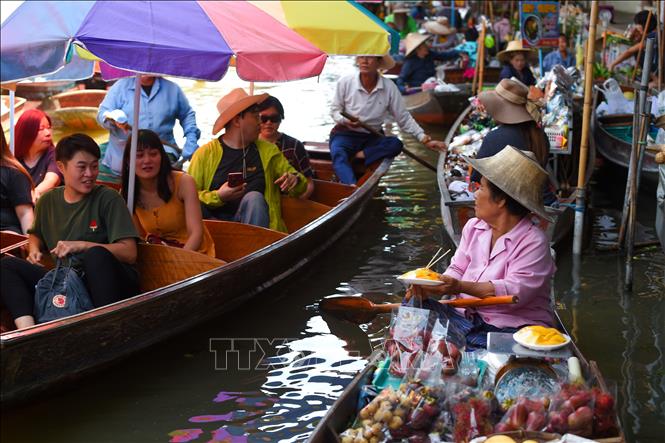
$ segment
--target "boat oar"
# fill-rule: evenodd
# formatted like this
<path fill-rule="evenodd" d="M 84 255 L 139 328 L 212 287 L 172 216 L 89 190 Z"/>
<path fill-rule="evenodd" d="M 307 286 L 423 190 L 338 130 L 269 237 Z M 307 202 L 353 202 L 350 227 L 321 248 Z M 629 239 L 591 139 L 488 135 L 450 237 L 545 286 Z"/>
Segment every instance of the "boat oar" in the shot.
<path fill-rule="evenodd" d="M 341 111 L 341 115 L 347 119 L 358 124 L 359 126 L 373 134 L 381 137 L 385 136 L 382 134 L 373 128 L 362 122 L 359 118 L 349 114 L 345 111 Z M 401 151 L 406 155 L 432 171 L 436 172 L 437 170 L 435 166 L 418 156 L 414 153 L 409 150 L 404 146 Z"/>
<path fill-rule="evenodd" d="M 321 310 L 358 324 L 367 323 L 380 313 L 387 313 L 402 306 L 398 303 L 376 304 L 366 298 L 359 296 L 336 296 L 322 299 L 318 306 Z M 439 302 L 457 308 L 491 306 L 505 304 L 516 304 L 520 299 L 516 296 L 507 295 L 482 298 L 465 298 L 445 300 Z"/>

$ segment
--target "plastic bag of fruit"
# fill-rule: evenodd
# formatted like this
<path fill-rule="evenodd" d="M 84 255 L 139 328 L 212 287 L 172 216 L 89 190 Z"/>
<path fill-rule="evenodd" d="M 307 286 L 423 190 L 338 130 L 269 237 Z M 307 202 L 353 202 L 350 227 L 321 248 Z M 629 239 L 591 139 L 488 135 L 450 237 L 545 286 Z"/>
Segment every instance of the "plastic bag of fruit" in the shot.
<path fill-rule="evenodd" d="M 583 384 L 570 384 L 566 383 L 561 385 L 559 392 L 554 396 L 551 402 L 548 414 L 548 420 L 547 431 L 562 434 L 570 433 L 583 437 L 591 437 L 593 433 L 594 397 L 591 389 Z"/>
<path fill-rule="evenodd" d="M 461 356 L 461 352 L 463 352 L 466 342 L 464 335 L 459 333 L 455 327 L 449 321 L 445 321 L 446 325 L 442 324 L 441 320 L 437 319 L 432 330 L 430 338 L 420 366 L 421 371 L 429 374 L 435 368 L 439 368 L 439 377 L 453 375 L 457 373 Z M 419 374 L 418 378 L 425 379 L 425 376 Z"/>
<path fill-rule="evenodd" d="M 398 433 L 402 431 L 414 406 L 418 404 L 421 400 L 421 396 L 414 390 L 409 390 L 405 386 L 401 386 L 398 390 L 387 388 L 380 392 L 377 397 L 366 406 L 360 410 L 354 427 L 358 429 L 363 429 L 363 437 L 370 441 L 372 437 L 376 437 L 381 441 L 389 437 L 392 432 Z M 357 430 L 353 435 L 358 435 Z M 364 435 L 368 434 L 369 438 Z"/>
<path fill-rule="evenodd" d="M 546 407 L 549 403 L 549 399 L 531 399 L 524 397 L 519 397 L 515 403 L 506 412 L 500 421 L 495 427 L 495 432 L 500 433 L 523 430 L 526 431 L 542 431 L 546 428 L 548 412 Z"/>
<path fill-rule="evenodd" d="M 389 371 L 394 376 L 402 377 L 412 368 L 416 368 L 415 364 L 421 353 L 426 349 L 431 331 L 436 315 L 433 311 L 424 309 L 406 306 L 400 306 L 396 314 L 394 313 L 392 319 L 388 337 L 385 342 L 385 348 L 391 359 Z"/>
<path fill-rule="evenodd" d="M 616 383 L 608 383 L 608 385 L 603 384 L 603 388 L 597 387 L 593 387 L 592 392 L 594 405 L 593 418 L 593 438 L 599 438 L 614 437 L 619 435 L 619 429 L 616 408 L 615 409 L 616 387 Z"/>
<path fill-rule="evenodd" d="M 483 391 L 458 383 L 450 382 L 445 385 L 447 390 L 444 408 L 448 415 L 444 413 L 440 414 L 440 420 L 448 420 L 449 424 L 445 429 L 442 438 L 448 441 L 467 441 L 482 435 L 488 435 L 493 432 L 492 415 L 497 406 L 493 400 L 492 392 Z M 438 424 L 435 420 L 434 428 L 438 428 Z"/>

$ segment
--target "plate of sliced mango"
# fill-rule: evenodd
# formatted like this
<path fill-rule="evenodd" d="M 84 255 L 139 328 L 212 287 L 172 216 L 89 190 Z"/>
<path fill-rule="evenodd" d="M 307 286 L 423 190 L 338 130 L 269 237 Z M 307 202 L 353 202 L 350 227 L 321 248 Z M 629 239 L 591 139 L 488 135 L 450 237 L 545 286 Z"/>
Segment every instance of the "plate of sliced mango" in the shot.
<path fill-rule="evenodd" d="M 519 344 L 525 347 L 533 350 L 548 351 L 561 348 L 569 344 L 571 340 L 569 336 L 560 332 L 556 329 L 537 325 L 533 325 L 522 328 L 513 334 L 513 339 Z"/>
<path fill-rule="evenodd" d="M 443 283 L 439 280 L 439 274 L 427 268 L 418 268 L 418 269 L 411 271 L 405 273 L 396 278 L 406 284 L 410 284 L 426 286 L 430 286 L 439 285 Z"/>

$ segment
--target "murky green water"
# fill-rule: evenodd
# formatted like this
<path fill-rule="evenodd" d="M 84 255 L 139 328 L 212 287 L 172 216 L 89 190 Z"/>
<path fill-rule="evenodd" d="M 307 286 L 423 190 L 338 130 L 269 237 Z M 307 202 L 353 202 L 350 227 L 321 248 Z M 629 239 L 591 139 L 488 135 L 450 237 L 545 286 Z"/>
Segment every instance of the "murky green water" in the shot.
<path fill-rule="evenodd" d="M 442 234 L 438 192 L 434 174 L 402 156 L 384 178 L 363 219 L 335 245 L 295 277 L 261 294 L 255 301 L 229 314 L 169 341 L 150 348 L 55 394 L 2 414 L 1 441 L 133 442 L 292 441 L 304 439 L 384 336 L 388 322 L 385 316 L 361 327 L 320 315 L 316 308 L 317 301 L 329 295 L 371 291 L 373 301 L 398 300 L 403 289 L 394 276 L 427 262 L 440 246 L 450 247 Z M 558 250 L 557 296 L 566 307 L 560 314 L 587 358 L 597 360 L 604 375 L 617 383 L 621 419 L 629 441 L 661 442 L 665 425 L 665 373 L 663 335 L 665 328 L 665 255 L 654 250 L 639 252 L 635 264 L 635 287 L 632 295 L 621 291 L 623 259 L 615 254 L 595 253 L 583 256 L 576 279 L 569 251 L 570 242 Z M 353 69 L 348 60 L 339 60 L 329 64 L 319 82 L 312 80 L 274 86 L 267 89 L 283 100 L 286 109 L 285 132 L 305 140 L 324 140 L 332 123 L 327 111 L 335 78 Z M 210 338 L 250 338 L 264 339 L 260 344 L 269 357 L 270 369 L 239 370 L 237 357 L 230 356 L 227 370 L 215 370 L 220 361 L 210 347 Z M 229 78 L 215 85 L 182 81 L 196 110 L 205 141 L 214 121 L 216 100 L 233 86 L 244 84 Z M 641 218 L 653 219 L 653 199 L 641 203 Z M 407 142 L 414 151 L 430 155 L 407 138 Z M 258 363 L 258 351 L 251 362 Z"/>

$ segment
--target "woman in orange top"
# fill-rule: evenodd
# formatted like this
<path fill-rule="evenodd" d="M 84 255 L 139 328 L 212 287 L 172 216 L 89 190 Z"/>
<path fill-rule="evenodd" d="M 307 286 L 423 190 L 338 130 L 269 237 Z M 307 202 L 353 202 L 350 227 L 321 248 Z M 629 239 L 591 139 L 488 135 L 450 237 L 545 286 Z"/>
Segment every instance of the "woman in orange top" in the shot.
<path fill-rule="evenodd" d="M 202 214 L 194 180 L 187 174 L 172 169 L 159 136 L 151 130 L 139 130 L 136 159 L 136 177 L 133 214 L 136 227 L 143 238 L 150 242 L 161 242 L 191 250 L 215 257 L 214 243 L 210 234 L 202 221 Z M 123 160 L 122 183 L 122 195 L 127 200 L 129 172 L 131 138 L 127 140 Z"/>

